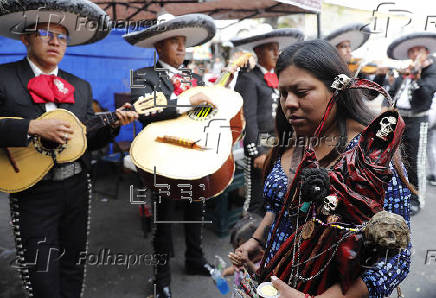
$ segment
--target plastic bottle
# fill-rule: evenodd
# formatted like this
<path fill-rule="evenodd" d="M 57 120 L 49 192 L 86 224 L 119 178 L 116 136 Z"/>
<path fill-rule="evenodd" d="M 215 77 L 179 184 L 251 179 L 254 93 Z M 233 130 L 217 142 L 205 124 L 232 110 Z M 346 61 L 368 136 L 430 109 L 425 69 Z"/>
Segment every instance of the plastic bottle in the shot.
<path fill-rule="evenodd" d="M 219 265 L 215 268 L 211 267 L 209 264 L 205 264 L 205 266 L 209 272 L 216 286 L 222 295 L 225 295 L 229 293 L 229 287 L 226 279 L 221 275 L 222 267 L 222 259 L 218 257 L 217 257 L 219 261 Z"/>

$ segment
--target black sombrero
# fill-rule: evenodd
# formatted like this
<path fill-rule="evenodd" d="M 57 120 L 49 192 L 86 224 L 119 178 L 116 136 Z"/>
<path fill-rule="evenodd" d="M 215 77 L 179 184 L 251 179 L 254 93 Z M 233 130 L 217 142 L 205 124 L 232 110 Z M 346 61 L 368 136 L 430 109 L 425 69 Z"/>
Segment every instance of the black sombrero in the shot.
<path fill-rule="evenodd" d="M 157 17 L 157 24 L 143 30 L 124 35 L 123 38 L 132 45 L 145 48 L 154 48 L 154 44 L 159 41 L 175 36 L 185 36 L 186 40 L 185 47 L 191 47 L 200 45 L 212 39 L 215 35 L 216 29 L 214 19 L 208 16 L 201 14 L 190 14 L 176 17 L 167 13 Z"/>
<path fill-rule="evenodd" d="M 11 0 L 4 2 L 0 2 L 0 35 L 10 38 L 20 40 L 20 35 L 33 32 L 34 25 L 41 23 L 45 23 L 61 25 L 67 29 L 70 39 L 69 46 L 74 46 L 92 43 L 100 40 L 107 36 L 111 29 L 110 19 L 106 13 L 95 4 L 90 1 L 84 0 Z"/>
<path fill-rule="evenodd" d="M 331 45 L 335 47 L 342 42 L 346 41 L 350 41 L 351 46 L 351 50 L 353 51 L 359 48 L 369 39 L 370 31 L 365 24 L 359 23 L 353 23 L 340 28 L 332 32 L 328 35 L 324 37 L 324 40 L 328 41 Z"/>
<path fill-rule="evenodd" d="M 240 47 L 249 50 L 261 45 L 273 42 L 279 42 L 279 49 L 282 49 L 293 44 L 295 42 L 304 40 L 304 34 L 301 30 L 288 28 L 286 29 L 275 29 L 268 32 L 262 34 L 258 34 L 243 38 L 230 40 L 235 47 Z"/>
<path fill-rule="evenodd" d="M 436 34 L 429 32 L 420 32 L 416 33 L 412 33 L 401 37 L 394 40 L 389 46 L 387 50 L 387 54 L 389 58 L 396 60 L 405 60 L 409 59 L 407 53 L 409 49 L 417 46 L 421 46 L 425 47 L 432 53 L 436 52 Z"/>

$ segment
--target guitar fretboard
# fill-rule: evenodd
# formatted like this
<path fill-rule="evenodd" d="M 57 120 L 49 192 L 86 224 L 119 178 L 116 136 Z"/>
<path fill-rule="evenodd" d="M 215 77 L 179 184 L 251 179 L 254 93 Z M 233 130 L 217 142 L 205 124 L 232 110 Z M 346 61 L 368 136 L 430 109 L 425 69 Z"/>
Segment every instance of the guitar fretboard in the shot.
<path fill-rule="evenodd" d="M 86 124 L 88 133 L 90 131 L 97 130 L 103 127 L 113 124 L 117 121 L 119 120 L 115 112 L 97 112 L 99 113 L 95 113 L 95 117 L 91 118 Z"/>
<path fill-rule="evenodd" d="M 109 125 L 113 124 L 120 119 L 118 117 L 116 114 L 116 112 L 99 112 L 101 113 L 96 113 L 96 116 L 100 117 L 101 121 L 105 124 L 103 125 Z"/>

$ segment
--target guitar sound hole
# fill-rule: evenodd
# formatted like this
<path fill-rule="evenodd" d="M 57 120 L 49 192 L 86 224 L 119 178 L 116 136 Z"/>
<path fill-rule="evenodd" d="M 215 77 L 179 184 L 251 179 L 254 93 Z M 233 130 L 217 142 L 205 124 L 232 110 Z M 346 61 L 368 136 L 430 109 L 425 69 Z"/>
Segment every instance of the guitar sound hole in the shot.
<path fill-rule="evenodd" d="M 188 112 L 188 115 L 191 119 L 196 120 L 202 121 L 207 120 L 214 116 L 215 115 L 217 111 L 216 108 L 208 107 L 198 107 Z"/>
<path fill-rule="evenodd" d="M 65 144 L 61 144 L 44 139 L 38 136 L 34 136 L 32 140 L 34 146 L 37 151 L 42 154 L 45 155 L 54 157 L 54 158 L 64 150 L 66 149 L 66 145 Z"/>
<path fill-rule="evenodd" d="M 42 145 L 45 150 L 54 150 L 59 149 L 63 146 L 61 144 L 47 140 L 43 139 L 41 139 L 41 143 Z"/>

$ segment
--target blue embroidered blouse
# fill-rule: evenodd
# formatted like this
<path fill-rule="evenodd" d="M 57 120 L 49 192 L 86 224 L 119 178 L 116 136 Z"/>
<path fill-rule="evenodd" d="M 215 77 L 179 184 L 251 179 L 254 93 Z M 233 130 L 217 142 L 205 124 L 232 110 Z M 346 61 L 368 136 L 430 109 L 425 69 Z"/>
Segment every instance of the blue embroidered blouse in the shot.
<path fill-rule="evenodd" d="M 381 260 L 374 265 L 371 269 L 367 269 L 361 277 L 368 289 L 370 297 L 384 297 L 389 296 L 392 292 L 407 275 L 410 267 L 410 251 L 411 245 L 409 248 L 401 251 L 396 255 L 390 258 Z M 281 165 L 280 157 L 274 164 L 272 169 L 266 179 L 264 187 L 264 195 L 266 202 L 266 211 L 271 212 L 278 216 L 282 207 L 287 188 L 287 177 Z M 390 167 L 393 173 L 393 177 L 389 184 L 385 195 L 384 208 L 386 210 L 403 216 L 410 228 L 409 201 L 411 194 L 409 189 L 402 182 L 398 174 L 391 163 Z M 294 232 L 286 210 L 276 233 L 271 249 L 265 262 L 269 262 L 278 250 L 281 244 Z M 357 144 L 360 134 L 349 143 L 346 150 L 349 150 Z M 269 244 L 275 222 L 269 230 L 266 243 Z"/>

